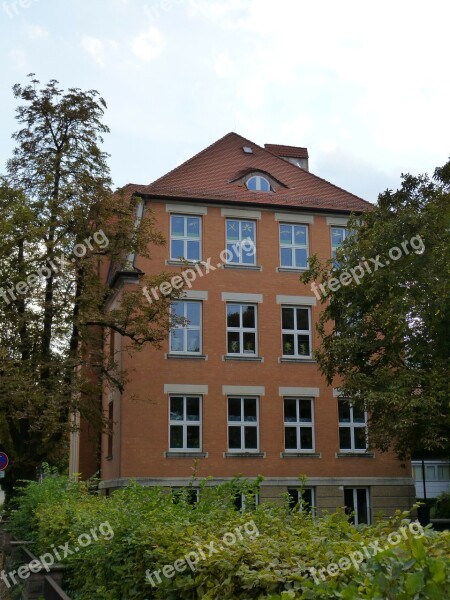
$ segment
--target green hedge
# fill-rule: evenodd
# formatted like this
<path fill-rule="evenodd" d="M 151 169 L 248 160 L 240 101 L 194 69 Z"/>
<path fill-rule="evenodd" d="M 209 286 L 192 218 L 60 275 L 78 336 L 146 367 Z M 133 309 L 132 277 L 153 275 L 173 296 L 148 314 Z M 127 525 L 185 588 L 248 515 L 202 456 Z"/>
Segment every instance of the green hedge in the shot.
<path fill-rule="evenodd" d="M 440 600 L 450 597 L 450 533 L 423 530 L 403 513 L 390 520 L 380 520 L 372 526 L 353 527 L 341 511 L 317 519 L 301 510 L 289 510 L 287 497 L 282 505 L 263 503 L 253 511 L 241 513 L 234 509 L 233 500 L 237 492 L 255 493 L 257 485 L 238 480 L 216 487 L 201 484 L 200 502 L 191 506 L 189 489 L 176 498 L 166 490 L 142 487 L 133 482 L 107 499 L 91 493 L 86 485 L 70 483 L 65 477 L 50 476 L 42 484 L 30 483 L 22 493 L 10 521 L 16 536 L 34 539 L 33 551 L 37 555 L 54 552 L 60 545 L 74 551 L 62 561 L 68 566 L 68 592 L 73 600 L 148 600 L 152 599 L 179 600 L 201 598 L 219 600 L 336 598 L 353 599 L 389 599 L 426 598 Z M 153 576 L 154 587 L 145 576 L 166 567 L 171 574 L 173 565 L 191 552 L 199 552 L 200 547 L 204 553 L 194 570 L 188 568 L 169 577 L 160 574 L 161 584 Z M 81 549 L 80 538 L 86 544 L 86 534 L 98 538 Z M 209 556 L 212 541 L 221 550 Z M 232 543 L 232 531 L 237 542 L 226 546 L 225 539 Z"/>

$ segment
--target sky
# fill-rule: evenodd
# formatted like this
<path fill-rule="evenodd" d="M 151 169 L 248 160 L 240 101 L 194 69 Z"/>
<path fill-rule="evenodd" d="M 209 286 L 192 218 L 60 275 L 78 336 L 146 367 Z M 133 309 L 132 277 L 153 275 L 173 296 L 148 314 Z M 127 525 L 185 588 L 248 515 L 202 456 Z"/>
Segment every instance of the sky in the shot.
<path fill-rule="evenodd" d="M 446 0 L 379 0 L 372 3 L 350 0 L 107 0 L 0 0 L 0 174 L 15 145 L 10 135 L 18 128 L 13 116 L 16 104 L 11 88 L 16 83 L 26 83 L 30 71 L 44 84 L 56 78 L 63 88 L 97 89 L 109 105 L 104 120 L 111 130 L 104 143 L 115 185 L 150 183 L 232 130 L 260 145 L 270 143 L 309 147 L 310 171 L 374 203 L 381 191 L 399 187 L 401 173 L 431 173 L 450 157 L 450 33 L 450 3 Z"/>

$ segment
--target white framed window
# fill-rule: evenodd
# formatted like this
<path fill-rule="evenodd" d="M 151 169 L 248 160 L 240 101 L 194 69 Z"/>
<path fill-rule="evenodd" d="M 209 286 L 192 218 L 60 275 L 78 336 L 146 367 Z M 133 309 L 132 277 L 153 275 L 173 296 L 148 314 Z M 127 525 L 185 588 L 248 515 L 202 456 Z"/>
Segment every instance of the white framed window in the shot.
<path fill-rule="evenodd" d="M 305 358 L 311 358 L 312 354 L 311 333 L 311 313 L 309 307 L 289 306 L 282 306 L 282 354 L 284 357 Z"/>
<path fill-rule="evenodd" d="M 350 231 L 348 228 L 341 226 L 331 226 L 331 241 L 332 257 L 335 261 L 336 257 L 336 251 L 342 244 L 345 239 L 350 235 Z"/>
<path fill-rule="evenodd" d="M 301 269 L 306 269 L 308 265 L 308 227 L 304 225 L 285 223 L 280 223 L 279 227 L 280 239 L 280 266 L 284 268 Z"/>
<path fill-rule="evenodd" d="M 196 452 L 200 451 L 202 446 L 201 437 L 201 396 L 181 395 L 171 395 L 169 398 L 169 447 L 171 451 Z"/>
<path fill-rule="evenodd" d="M 255 510 L 259 503 L 259 493 L 252 494 L 246 493 L 237 493 L 234 498 L 234 504 L 235 508 L 241 512 L 244 512 L 250 510 Z"/>
<path fill-rule="evenodd" d="M 258 451 L 259 445 L 259 398 L 255 397 L 228 397 L 228 444 L 230 452 L 237 451 Z"/>
<path fill-rule="evenodd" d="M 237 355 L 246 356 L 251 355 L 256 356 L 258 351 L 257 342 L 257 306 L 253 304 L 239 303 L 227 303 L 227 353 L 230 355 Z"/>
<path fill-rule="evenodd" d="M 310 452 L 314 450 L 314 406 L 312 398 L 294 397 L 286 397 L 284 400 L 284 422 L 285 448 L 286 452 L 298 452 L 305 451 Z"/>
<path fill-rule="evenodd" d="M 170 219 L 170 259 L 177 260 L 183 259 L 195 262 L 200 261 L 201 257 L 201 217 L 197 216 L 176 214 L 171 214 Z"/>
<path fill-rule="evenodd" d="M 289 496 L 289 506 L 291 510 L 299 509 L 303 512 L 308 513 L 314 513 L 315 501 L 315 489 L 311 487 L 306 487 L 304 488 L 288 488 L 287 492 Z"/>
<path fill-rule="evenodd" d="M 344 494 L 345 512 L 350 515 L 350 522 L 356 525 L 363 524 L 370 524 L 371 520 L 370 507 L 370 496 L 368 488 L 344 488 Z"/>
<path fill-rule="evenodd" d="M 338 399 L 339 429 L 339 442 L 340 450 L 348 452 L 352 451 L 359 452 L 367 450 L 368 446 L 367 421 L 367 412 L 360 408 L 355 407 L 346 399 Z"/>
<path fill-rule="evenodd" d="M 178 504 L 183 501 L 187 504 L 194 505 L 199 502 L 200 492 L 199 488 L 189 487 L 171 487 L 172 498 L 173 504 Z"/>
<path fill-rule="evenodd" d="M 251 220 L 236 219 L 232 218 L 226 218 L 226 236 L 227 264 L 248 265 L 256 265 L 256 222 Z"/>
<path fill-rule="evenodd" d="M 266 177 L 259 175 L 253 175 L 248 179 L 246 183 L 247 189 L 251 191 L 268 192 L 272 191 L 271 185 L 269 181 Z"/>
<path fill-rule="evenodd" d="M 176 354 L 201 354 L 202 348 L 202 305 L 201 301 L 179 301 L 171 303 L 171 314 L 173 325 L 170 331 L 170 352 Z"/>

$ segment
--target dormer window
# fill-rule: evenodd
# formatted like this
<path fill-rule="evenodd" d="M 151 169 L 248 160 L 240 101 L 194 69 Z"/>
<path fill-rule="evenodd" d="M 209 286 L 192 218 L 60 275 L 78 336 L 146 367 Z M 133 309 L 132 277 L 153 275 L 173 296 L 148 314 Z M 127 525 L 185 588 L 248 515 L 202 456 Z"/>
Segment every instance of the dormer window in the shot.
<path fill-rule="evenodd" d="M 273 191 L 271 185 L 268 179 L 260 175 L 254 175 L 249 178 L 246 183 L 247 187 L 250 191 L 267 192 Z"/>

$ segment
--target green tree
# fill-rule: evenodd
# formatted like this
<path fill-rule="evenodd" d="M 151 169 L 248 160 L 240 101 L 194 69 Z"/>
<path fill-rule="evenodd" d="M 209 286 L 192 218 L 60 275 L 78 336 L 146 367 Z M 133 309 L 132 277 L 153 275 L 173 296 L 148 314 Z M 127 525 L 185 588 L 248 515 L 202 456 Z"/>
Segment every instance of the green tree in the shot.
<path fill-rule="evenodd" d="M 12 456 L 7 481 L 9 489 L 19 478 L 33 479 L 43 461 L 59 464 L 67 459 L 69 419 L 74 410 L 100 429 L 104 423 L 101 407 L 101 390 L 105 382 L 120 388 L 126 384 L 127 374 L 118 372 L 115 356 L 103 351 L 106 334 L 112 330 L 120 333 L 127 344 L 137 350 L 147 343 L 158 345 L 168 332 L 168 303 L 179 291 L 150 305 L 142 294 L 140 286 L 124 286 L 117 308 L 107 310 L 108 302 L 116 292 L 110 284 L 107 265 L 113 265 L 113 272 L 126 271 L 137 280 L 144 275 L 133 266 L 133 255 L 148 256 L 152 245 L 164 244 L 150 210 L 136 219 L 137 204 L 129 188 L 112 194 L 107 155 L 101 149 L 102 137 L 109 129 L 101 122 L 107 105 L 95 90 L 60 90 L 54 79 L 42 88 L 32 74 L 30 85 L 13 87 L 15 97 L 22 102 L 17 109 L 17 119 L 22 127 L 12 136 L 17 144 L 0 187 L 0 445 Z M 152 278 L 144 278 L 146 285 L 155 286 L 167 277 L 162 273 Z"/>
<path fill-rule="evenodd" d="M 354 230 L 338 251 L 336 264 L 312 256 L 309 271 L 301 278 L 305 282 L 314 282 L 313 287 L 321 297 L 323 308 L 317 327 L 322 342 L 315 355 L 328 384 L 338 386 L 344 396 L 369 411 L 370 437 L 372 445 L 384 451 L 392 447 L 401 458 L 422 450 L 441 452 L 444 456 L 450 452 L 450 395 L 449 391 L 450 339 L 450 162 L 435 171 L 434 177 L 403 175 L 401 189 L 381 193 L 374 209 L 353 220 L 348 226 Z"/>

